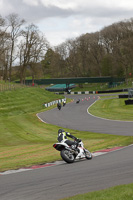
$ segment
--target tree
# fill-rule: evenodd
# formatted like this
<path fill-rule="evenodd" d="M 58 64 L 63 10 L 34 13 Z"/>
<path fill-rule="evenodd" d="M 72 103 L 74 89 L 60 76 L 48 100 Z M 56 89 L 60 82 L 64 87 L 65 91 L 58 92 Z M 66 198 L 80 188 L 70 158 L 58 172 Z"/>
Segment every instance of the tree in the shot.
<path fill-rule="evenodd" d="M 32 78 L 34 82 L 35 70 L 36 72 L 35 68 L 37 67 L 37 63 L 41 61 L 48 47 L 48 43 L 44 36 L 41 34 L 40 33 L 37 26 L 33 24 L 31 24 L 27 26 L 23 32 L 23 38 L 19 46 L 19 50 L 18 55 L 19 53 L 20 67 L 20 77 L 21 83 L 25 83 L 26 69 L 26 67 L 30 67 L 30 68 L 32 72 Z"/>
<path fill-rule="evenodd" d="M 8 59 L 10 43 L 10 36 L 7 32 L 6 34 L 5 21 L 0 15 L 0 68 L 2 73 L 1 75 L 6 82 L 8 78 L 8 65 L 9 63 L 8 64 L 9 59 Z"/>
<path fill-rule="evenodd" d="M 46 73 L 49 74 L 51 73 L 51 71 L 52 66 L 51 65 L 54 54 L 55 53 L 53 49 L 52 51 L 52 48 L 48 48 L 48 49 L 45 55 L 44 56 L 43 60 L 41 62 L 44 76 Z"/>
<path fill-rule="evenodd" d="M 11 14 L 6 17 L 7 29 L 8 32 L 10 36 L 10 42 L 9 57 L 9 78 L 11 82 L 12 67 L 14 60 L 15 62 L 16 57 L 14 53 L 15 53 L 15 44 L 19 36 L 20 37 L 22 33 L 21 26 L 22 28 L 22 26 L 25 22 L 25 20 L 24 19 L 20 19 L 18 15 L 19 14 L 12 13 L 14 14 Z"/>
<path fill-rule="evenodd" d="M 67 76 L 71 76 L 75 77 L 79 76 L 80 72 L 80 71 L 78 67 L 78 58 L 79 60 L 78 53 L 78 43 L 77 39 L 73 40 L 69 40 L 71 39 L 68 40 L 64 43 L 57 49 L 59 54 L 61 55 L 62 60 L 64 60 L 65 67 L 64 67 L 66 77 Z"/>
<path fill-rule="evenodd" d="M 126 76 L 124 77 L 128 78 L 128 74 L 131 69 L 132 72 L 132 66 L 133 61 L 132 56 L 133 44 L 132 46 L 133 36 L 133 20 L 131 19 L 127 21 L 120 21 L 122 22 L 115 23 L 107 27 L 106 27 L 101 31 L 101 35 L 102 41 L 108 55 L 108 57 L 110 57 L 112 61 L 111 61 L 113 65 L 112 64 L 112 69 L 113 75 L 122 76 Z"/>

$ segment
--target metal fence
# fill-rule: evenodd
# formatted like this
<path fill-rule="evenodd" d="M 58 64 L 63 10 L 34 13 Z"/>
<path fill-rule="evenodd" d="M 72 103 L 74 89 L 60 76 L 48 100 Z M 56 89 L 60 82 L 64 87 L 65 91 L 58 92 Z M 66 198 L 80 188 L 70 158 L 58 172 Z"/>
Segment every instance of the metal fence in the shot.
<path fill-rule="evenodd" d="M 26 87 L 25 85 L 17 84 L 12 84 L 8 83 L 10 84 L 0 84 L 0 92 L 7 91 L 8 91 L 17 90 L 15 89 Z"/>

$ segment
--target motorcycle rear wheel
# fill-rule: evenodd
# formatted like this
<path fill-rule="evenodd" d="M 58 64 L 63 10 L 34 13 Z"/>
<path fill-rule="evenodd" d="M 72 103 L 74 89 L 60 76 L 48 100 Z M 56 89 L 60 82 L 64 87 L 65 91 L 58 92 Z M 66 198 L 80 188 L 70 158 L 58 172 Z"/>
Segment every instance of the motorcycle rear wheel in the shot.
<path fill-rule="evenodd" d="M 74 155 L 68 150 L 64 149 L 60 152 L 60 153 L 63 160 L 68 163 L 73 163 L 75 159 Z"/>

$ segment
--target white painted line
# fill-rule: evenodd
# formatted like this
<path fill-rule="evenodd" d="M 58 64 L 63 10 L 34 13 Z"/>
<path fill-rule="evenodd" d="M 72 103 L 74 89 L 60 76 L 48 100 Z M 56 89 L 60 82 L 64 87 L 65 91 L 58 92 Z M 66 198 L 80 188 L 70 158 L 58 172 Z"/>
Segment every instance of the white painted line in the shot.
<path fill-rule="evenodd" d="M 93 158 L 94 157 L 102 155 L 107 153 L 109 152 L 95 152 L 97 153 L 92 153 Z"/>
<path fill-rule="evenodd" d="M 90 105 L 87 109 L 87 113 L 91 116 L 99 119 L 111 121 L 115 121 L 118 122 L 116 121 L 120 122 L 124 122 L 133 123 L 133 121 L 127 121 L 115 120 L 104 118 L 96 116 L 92 114 L 88 111 L 90 107 L 94 105 L 99 99 L 98 99 Z"/>
<path fill-rule="evenodd" d="M 41 113 L 37 113 L 36 115 L 40 121 L 46 123 L 46 122 L 39 117 L 39 116 L 37 115 Z M 42 113 L 43 113 L 43 112 L 42 111 Z"/>
<path fill-rule="evenodd" d="M 32 170 L 33 169 L 19 169 L 17 170 L 10 170 L 3 172 L 0 173 L 0 175 L 6 175 L 15 173 L 19 173 L 20 172 Z"/>

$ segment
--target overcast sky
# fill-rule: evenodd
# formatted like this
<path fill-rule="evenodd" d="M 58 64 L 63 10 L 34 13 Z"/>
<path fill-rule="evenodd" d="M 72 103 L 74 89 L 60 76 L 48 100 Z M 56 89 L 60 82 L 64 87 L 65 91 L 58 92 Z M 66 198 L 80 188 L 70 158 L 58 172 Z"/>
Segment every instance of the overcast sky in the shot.
<path fill-rule="evenodd" d="M 67 39 L 74 38 L 82 34 L 99 31 L 106 26 L 111 25 L 112 23 L 127 19 L 133 18 L 133 0 L 0 0 L 0 16 L 4 17 L 12 13 L 17 13 L 20 17 L 25 19 L 28 23 L 33 23 L 38 26 L 40 30 L 44 33 L 46 38 L 52 46 L 59 45 Z"/>

